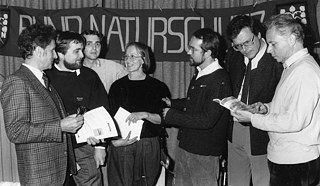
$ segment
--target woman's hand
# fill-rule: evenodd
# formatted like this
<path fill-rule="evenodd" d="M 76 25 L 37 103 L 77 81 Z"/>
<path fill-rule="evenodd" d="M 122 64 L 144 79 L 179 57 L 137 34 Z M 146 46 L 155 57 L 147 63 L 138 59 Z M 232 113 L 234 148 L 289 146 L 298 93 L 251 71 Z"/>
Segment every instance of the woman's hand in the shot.
<path fill-rule="evenodd" d="M 122 139 L 112 140 L 112 144 L 116 147 L 125 146 L 130 145 L 137 141 L 138 136 L 137 138 L 137 136 L 131 139 L 130 140 L 131 130 L 128 134 L 128 136 L 124 139 L 120 138 Z"/>
<path fill-rule="evenodd" d="M 136 123 L 138 120 L 147 119 L 149 115 L 147 112 L 134 112 L 132 113 L 126 118 L 125 122 L 129 122 L 129 126 L 131 123 Z"/>

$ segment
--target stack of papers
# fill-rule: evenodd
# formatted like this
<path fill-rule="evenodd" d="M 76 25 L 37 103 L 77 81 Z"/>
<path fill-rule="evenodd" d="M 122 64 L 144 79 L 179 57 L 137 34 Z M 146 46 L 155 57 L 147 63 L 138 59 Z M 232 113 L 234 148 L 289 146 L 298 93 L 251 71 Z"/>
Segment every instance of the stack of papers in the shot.
<path fill-rule="evenodd" d="M 75 136 L 76 138 L 77 143 L 81 143 L 86 142 L 88 137 L 94 137 L 97 139 L 101 139 L 113 137 L 118 136 L 118 133 L 114 122 L 112 118 L 108 112 L 103 106 L 93 109 L 87 112 L 83 115 L 84 117 L 84 123 L 82 127 L 78 131 Z"/>
<path fill-rule="evenodd" d="M 111 138 L 112 137 L 119 136 L 114 122 L 108 111 L 102 106 L 95 109 L 89 111 L 84 114 L 84 123 L 82 127 L 78 131 L 75 135 L 77 143 L 81 143 L 86 142 L 88 137 L 94 137 L 97 139 Z M 128 121 L 126 122 L 127 118 L 131 113 L 121 107 L 120 107 L 114 117 L 118 125 L 122 138 L 125 139 L 128 135 L 131 130 L 130 140 L 131 139 L 137 136 L 137 140 L 140 140 L 140 136 L 143 125 L 144 120 L 139 120 L 135 123 L 131 123 L 130 126 Z"/>

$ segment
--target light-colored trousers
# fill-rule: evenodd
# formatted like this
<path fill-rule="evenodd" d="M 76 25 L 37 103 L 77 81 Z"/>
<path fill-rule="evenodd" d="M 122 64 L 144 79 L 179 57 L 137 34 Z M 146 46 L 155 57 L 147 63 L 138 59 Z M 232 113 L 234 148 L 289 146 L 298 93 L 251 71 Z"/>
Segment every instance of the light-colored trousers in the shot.
<path fill-rule="evenodd" d="M 235 121 L 233 129 L 232 143 L 228 141 L 228 186 L 250 186 L 250 182 L 252 178 L 253 186 L 269 186 L 270 176 L 268 165 L 267 155 L 263 155 L 253 156 L 251 155 L 250 138 L 250 132 L 248 126 L 244 126 Z"/>

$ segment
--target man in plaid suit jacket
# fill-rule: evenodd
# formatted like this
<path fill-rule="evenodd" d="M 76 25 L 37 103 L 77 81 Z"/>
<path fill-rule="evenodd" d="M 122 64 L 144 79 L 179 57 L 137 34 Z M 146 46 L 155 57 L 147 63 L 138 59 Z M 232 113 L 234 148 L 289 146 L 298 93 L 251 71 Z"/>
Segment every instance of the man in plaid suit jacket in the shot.
<path fill-rule="evenodd" d="M 69 145 L 69 133 L 73 133 L 83 125 L 83 116 L 77 116 L 73 115 L 66 117 L 62 101 L 53 87 L 47 84 L 46 77 L 42 70 L 51 68 L 53 61 L 57 56 L 55 49 L 55 32 L 52 26 L 48 26 L 37 24 L 26 27 L 20 35 L 18 39 L 18 44 L 21 54 L 25 61 L 20 68 L 13 74 L 7 77 L 2 86 L 1 101 L 3 107 L 5 126 L 8 137 L 11 142 L 15 143 L 17 157 L 19 177 L 21 185 L 43 186 L 48 185 L 62 186 L 64 183 L 67 173 L 75 173 L 75 169 L 67 171 L 67 164 L 71 168 L 75 168 L 74 154 Z"/>

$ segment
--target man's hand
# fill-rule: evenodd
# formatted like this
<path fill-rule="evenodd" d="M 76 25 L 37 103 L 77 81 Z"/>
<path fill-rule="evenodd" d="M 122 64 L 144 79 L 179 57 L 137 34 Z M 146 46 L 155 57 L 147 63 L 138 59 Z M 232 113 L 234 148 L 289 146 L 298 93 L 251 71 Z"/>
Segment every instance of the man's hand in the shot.
<path fill-rule="evenodd" d="M 254 112 L 254 113 L 265 114 L 269 111 L 268 110 L 267 106 L 260 102 L 256 102 L 258 103 L 255 103 L 249 106 L 253 108 Z"/>
<path fill-rule="evenodd" d="M 162 98 L 162 101 L 164 101 L 168 107 L 171 107 L 171 101 L 167 96 L 166 98 Z"/>
<path fill-rule="evenodd" d="M 124 139 L 122 139 L 112 140 L 112 144 L 116 147 L 125 146 L 130 145 L 137 141 L 137 138 L 139 137 L 135 137 L 131 139 L 130 140 L 131 130 L 128 134 L 128 136 Z"/>
<path fill-rule="evenodd" d="M 164 108 L 163 111 L 163 118 L 165 118 L 167 113 L 170 108 Z"/>
<path fill-rule="evenodd" d="M 252 113 L 248 111 L 238 109 L 238 110 L 231 111 L 231 115 L 236 118 L 239 122 L 251 122 L 251 119 Z"/>
<path fill-rule="evenodd" d="M 99 168 L 100 165 L 104 165 L 105 161 L 106 153 L 106 149 L 103 149 L 95 148 L 94 159 L 95 159 L 97 168 Z"/>
<path fill-rule="evenodd" d="M 77 115 L 75 114 L 74 114 L 62 119 L 60 124 L 62 129 L 62 131 L 72 133 L 76 133 L 77 130 L 81 128 L 84 122 L 84 119 L 82 115 L 75 116 Z"/>
<path fill-rule="evenodd" d="M 93 137 L 88 137 L 87 140 L 87 144 L 91 145 L 95 145 L 101 142 L 102 143 L 106 142 L 103 140 L 105 139 L 98 140 L 100 139 L 96 139 L 96 138 L 92 136 Z"/>

